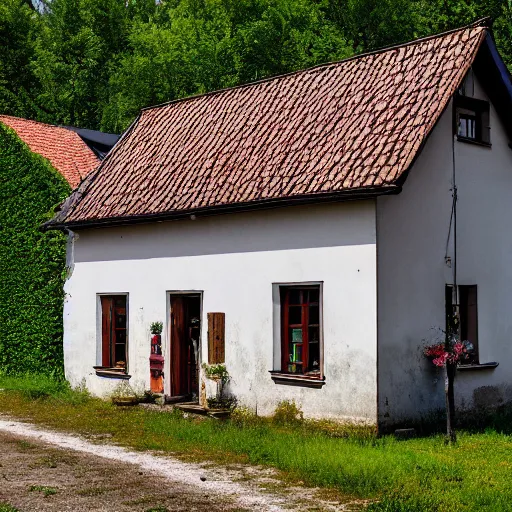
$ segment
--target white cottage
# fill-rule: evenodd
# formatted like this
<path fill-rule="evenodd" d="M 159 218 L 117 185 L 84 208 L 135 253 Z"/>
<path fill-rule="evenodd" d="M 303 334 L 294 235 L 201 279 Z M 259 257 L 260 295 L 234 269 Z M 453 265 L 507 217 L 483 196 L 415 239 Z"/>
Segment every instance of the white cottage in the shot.
<path fill-rule="evenodd" d="M 509 227 L 512 216 L 511 79 L 484 22 L 451 32 L 291 74 L 145 109 L 96 171 L 80 186 L 46 227 L 70 232 L 69 264 L 64 315 L 65 374 L 73 385 L 83 381 L 94 394 L 107 396 L 123 378 L 139 389 L 150 388 L 150 323 L 162 322 L 163 387 L 169 399 L 197 397 L 202 405 L 211 391 L 202 363 L 224 362 L 231 377 L 228 390 L 242 404 L 269 415 L 282 400 L 295 400 L 307 416 L 368 421 L 384 428 L 408 419 L 418 419 L 444 406 L 443 379 L 421 353 L 433 329 L 443 329 L 453 295 L 459 299 L 462 335 L 476 346 L 470 364 L 460 368 L 455 384 L 459 409 L 495 406 L 512 401 L 512 297 L 512 233 Z"/>

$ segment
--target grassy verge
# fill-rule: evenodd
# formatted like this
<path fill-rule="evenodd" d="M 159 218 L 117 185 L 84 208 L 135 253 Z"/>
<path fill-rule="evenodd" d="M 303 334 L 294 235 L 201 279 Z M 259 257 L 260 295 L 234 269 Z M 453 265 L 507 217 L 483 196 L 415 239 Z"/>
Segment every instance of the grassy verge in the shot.
<path fill-rule="evenodd" d="M 308 484 L 336 488 L 345 494 L 361 498 L 375 498 L 379 501 L 369 506 L 371 511 L 512 511 L 512 437 L 493 431 L 476 434 L 460 432 L 457 446 L 445 446 L 442 435 L 397 442 L 393 437 L 376 438 L 366 429 L 343 429 L 328 423 L 293 421 L 294 415 L 282 415 L 279 422 L 257 418 L 248 414 L 237 414 L 233 420 L 224 422 L 200 418 L 185 418 L 179 413 L 162 413 L 136 408 L 118 408 L 106 402 L 88 397 L 84 392 L 70 390 L 65 384 L 43 379 L 8 379 L 0 377 L 0 411 L 57 429 L 86 434 L 111 434 L 113 442 L 140 450 L 161 450 L 189 457 L 206 458 L 221 462 L 240 461 L 273 466 Z"/>

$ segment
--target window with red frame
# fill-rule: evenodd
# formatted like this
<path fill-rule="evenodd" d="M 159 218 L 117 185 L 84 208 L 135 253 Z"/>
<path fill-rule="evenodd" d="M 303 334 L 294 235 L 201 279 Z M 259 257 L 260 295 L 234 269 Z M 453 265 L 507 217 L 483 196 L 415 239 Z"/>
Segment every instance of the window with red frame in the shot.
<path fill-rule="evenodd" d="M 102 367 L 121 368 L 126 370 L 127 352 L 127 316 L 126 305 L 127 299 L 126 295 L 114 295 L 110 296 L 101 296 L 102 326 Z"/>
<path fill-rule="evenodd" d="M 281 372 L 302 375 L 320 378 L 322 373 L 321 362 L 321 292 L 319 284 L 309 286 L 280 286 L 281 312 L 281 345 L 282 363 Z"/>

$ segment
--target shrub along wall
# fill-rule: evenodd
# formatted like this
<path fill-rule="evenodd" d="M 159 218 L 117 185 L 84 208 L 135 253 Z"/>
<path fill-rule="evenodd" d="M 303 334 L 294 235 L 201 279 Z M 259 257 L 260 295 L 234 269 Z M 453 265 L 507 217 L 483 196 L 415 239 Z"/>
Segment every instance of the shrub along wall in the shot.
<path fill-rule="evenodd" d="M 70 187 L 63 177 L 42 157 L 31 152 L 15 133 L 0 123 L 0 372 L 13 374 L 30 372 L 63 375 L 62 331 L 63 287 L 66 259 L 66 238 L 63 233 L 54 231 L 43 233 L 38 228 L 49 216 L 49 212 L 70 193 Z"/>

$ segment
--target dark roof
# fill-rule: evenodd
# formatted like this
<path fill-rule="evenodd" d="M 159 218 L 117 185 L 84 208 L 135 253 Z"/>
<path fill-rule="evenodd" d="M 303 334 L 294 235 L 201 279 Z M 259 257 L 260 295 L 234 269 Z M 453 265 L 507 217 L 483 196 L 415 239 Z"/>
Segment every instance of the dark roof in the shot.
<path fill-rule="evenodd" d="M 76 188 L 85 177 L 99 166 L 100 162 L 93 152 L 77 134 L 64 128 L 34 121 L 10 116 L 0 115 L 0 121 L 7 126 L 15 131 L 20 139 L 25 142 L 32 152 L 37 153 L 48 159 L 53 167 L 66 179 L 72 188 Z"/>
<path fill-rule="evenodd" d="M 384 50 L 246 85 L 172 102 L 144 110 L 101 165 L 67 202 L 47 227 L 71 227 L 145 221 L 189 215 L 284 204 L 304 200 L 317 201 L 342 197 L 349 193 L 351 198 L 396 191 L 432 129 L 466 74 L 484 40 L 489 39 L 487 28 L 478 24 Z"/>
<path fill-rule="evenodd" d="M 68 126 L 63 127 L 77 133 L 82 139 L 102 161 L 112 147 L 116 144 L 120 137 L 119 135 L 92 130 Z"/>

